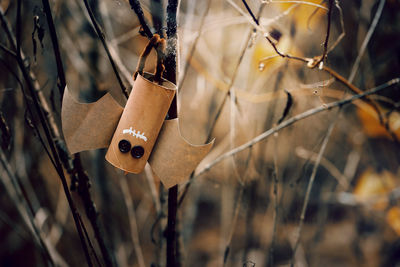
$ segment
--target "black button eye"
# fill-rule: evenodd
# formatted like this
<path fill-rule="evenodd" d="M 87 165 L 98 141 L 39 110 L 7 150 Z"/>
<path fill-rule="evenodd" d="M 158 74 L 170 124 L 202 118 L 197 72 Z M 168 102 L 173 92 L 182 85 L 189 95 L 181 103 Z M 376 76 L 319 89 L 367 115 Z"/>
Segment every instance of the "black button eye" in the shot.
<path fill-rule="evenodd" d="M 123 140 L 120 141 L 118 145 L 120 152 L 124 153 L 128 153 L 131 149 L 131 143 L 128 141 L 123 139 Z"/>
<path fill-rule="evenodd" d="M 141 146 L 134 146 L 131 151 L 131 152 L 132 157 L 139 159 L 140 158 L 144 155 L 144 148 Z"/>

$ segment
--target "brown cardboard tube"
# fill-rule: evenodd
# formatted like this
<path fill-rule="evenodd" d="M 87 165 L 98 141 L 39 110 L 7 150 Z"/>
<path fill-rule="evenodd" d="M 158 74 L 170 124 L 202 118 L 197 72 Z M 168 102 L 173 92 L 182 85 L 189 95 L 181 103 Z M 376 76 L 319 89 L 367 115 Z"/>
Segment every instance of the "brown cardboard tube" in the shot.
<path fill-rule="evenodd" d="M 139 74 L 137 77 L 130 95 L 117 127 L 106 155 L 106 160 L 116 167 L 128 172 L 135 173 L 140 173 L 144 168 L 156 141 L 170 105 L 176 92 L 176 86 L 167 80 L 163 80 L 163 86 L 159 85 L 150 81 L 155 76 L 145 72 L 143 76 Z M 122 140 L 129 142 L 130 146 L 130 150 L 124 153 L 120 150 L 119 145 Z M 137 158 L 133 157 L 131 151 L 137 148 L 140 150 L 135 155 L 141 156 Z"/>
<path fill-rule="evenodd" d="M 123 110 L 123 109 L 113 98 L 109 93 L 105 95 L 96 102 L 92 103 L 80 103 L 75 100 L 70 93 L 67 87 L 66 87 L 64 92 L 61 115 L 62 119 L 62 127 L 65 140 L 70 153 L 76 153 L 81 151 L 108 147 Z"/>
<path fill-rule="evenodd" d="M 189 179 L 189 176 L 195 169 L 202 159 L 206 156 L 213 146 L 214 140 L 207 144 L 201 145 L 193 145 L 186 141 L 181 135 L 179 128 L 179 119 L 174 119 L 172 120 L 166 120 L 160 133 L 154 150 L 149 160 L 151 166 L 155 175 L 160 179 L 166 188 L 169 188 L 177 184 L 183 183 Z"/>

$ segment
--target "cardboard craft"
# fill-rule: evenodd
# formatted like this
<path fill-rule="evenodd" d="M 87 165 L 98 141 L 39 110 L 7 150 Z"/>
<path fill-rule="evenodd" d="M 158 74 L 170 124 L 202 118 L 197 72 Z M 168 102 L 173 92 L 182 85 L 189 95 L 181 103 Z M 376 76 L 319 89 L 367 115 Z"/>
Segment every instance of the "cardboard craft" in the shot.
<path fill-rule="evenodd" d="M 179 129 L 179 119 L 164 120 L 176 91 L 176 86 L 165 79 L 162 86 L 150 81 L 154 76 L 145 72 L 142 77 L 139 73 L 124 110 L 108 93 L 96 102 L 87 104 L 77 102 L 70 94 L 67 87 L 65 91 L 62 108 L 62 122 L 64 135 L 68 149 L 72 153 L 88 150 L 109 147 L 106 156 L 106 160 L 116 167 L 131 173 L 141 173 L 148 159 L 155 175 L 159 178 L 167 189 L 188 179 L 190 174 L 207 154 L 213 145 L 213 141 L 204 145 L 192 145 L 181 136 Z"/>
<path fill-rule="evenodd" d="M 179 119 L 174 119 L 172 120 L 166 120 L 160 133 L 156 144 L 156 148 L 149 160 L 150 165 L 152 168 L 154 173 L 162 182 L 167 189 L 177 184 L 185 182 L 189 177 L 191 173 L 205 156 L 206 156 L 213 146 L 214 140 L 207 144 L 201 145 L 193 145 L 186 141 L 181 135 L 179 128 Z"/>
<path fill-rule="evenodd" d="M 106 160 L 116 167 L 128 172 L 135 173 L 140 173 L 143 169 L 150 155 L 170 106 L 176 91 L 176 86 L 172 83 L 165 80 L 162 86 L 147 80 L 153 76 L 145 73 L 146 78 L 141 75 L 137 76 L 135 83 L 129 97 L 123 113 L 117 127 L 106 155 Z M 119 146 L 120 140 L 127 140 L 131 145 L 132 149 L 136 147 L 143 148 L 143 155 L 135 159 L 131 153 L 121 153 Z"/>
<path fill-rule="evenodd" d="M 75 100 L 70 93 L 67 86 L 64 92 L 61 115 L 62 119 L 62 127 L 68 150 L 73 154 L 82 151 L 108 147 L 120 117 L 124 109 L 117 103 L 109 93 L 105 95 L 96 102 L 92 103 L 80 103 Z"/>

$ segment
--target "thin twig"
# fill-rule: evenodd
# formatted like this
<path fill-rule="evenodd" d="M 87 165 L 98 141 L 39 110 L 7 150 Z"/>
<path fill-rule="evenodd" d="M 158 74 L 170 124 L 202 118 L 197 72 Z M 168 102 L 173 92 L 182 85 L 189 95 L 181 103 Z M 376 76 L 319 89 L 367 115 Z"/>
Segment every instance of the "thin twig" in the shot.
<path fill-rule="evenodd" d="M 60 140 L 60 136 L 55 136 L 58 140 L 57 144 L 59 151 L 62 155 L 62 163 L 64 167 L 70 175 L 72 181 L 78 181 L 78 193 L 84 205 L 86 215 L 90 222 L 104 260 L 107 266 L 114 266 L 115 263 L 104 240 L 103 234 L 98 217 L 98 213 L 90 192 L 90 183 L 89 178 L 83 168 L 79 154 L 76 154 L 73 158 L 64 148 L 64 143 Z M 52 38 L 53 48 L 56 60 L 59 79 L 58 82 L 58 86 L 60 90 L 60 97 L 62 97 L 64 89 L 66 85 L 65 74 L 59 48 L 57 35 L 55 29 L 51 11 L 48 0 L 42 0 L 47 19 L 49 25 L 51 40 Z M 51 123 L 50 127 L 54 128 L 58 126 Z M 56 133 L 60 131 L 52 131 Z"/>
<path fill-rule="evenodd" d="M 348 178 L 338 170 L 338 169 L 334 164 L 324 157 L 322 157 L 320 161 L 321 166 L 322 166 L 336 179 L 338 183 L 345 192 L 349 187 L 350 186 Z M 311 151 L 309 151 L 301 147 L 297 147 L 296 150 L 296 155 L 301 158 L 309 160 L 316 162 L 318 158 L 318 154 Z"/>
<path fill-rule="evenodd" d="M 264 33 L 264 36 L 273 48 L 276 53 L 283 58 L 287 58 L 300 61 L 307 63 L 309 62 L 309 60 L 305 58 L 294 56 L 284 53 L 280 52 L 277 47 L 275 43 L 269 36 L 269 35 Z M 242 0 L 242 1 L 251 17 L 256 25 L 259 27 L 260 26 L 259 21 L 255 16 L 251 9 L 248 5 L 246 1 L 247 0 Z"/>
<path fill-rule="evenodd" d="M 346 79 L 341 75 L 332 69 L 324 65 L 322 69 L 326 72 L 333 76 L 336 80 L 344 85 L 348 88 L 354 93 L 359 94 L 363 92 L 363 91 L 354 85 L 350 81 Z M 383 117 L 379 108 L 378 107 L 379 105 L 373 100 L 368 97 L 367 97 L 363 100 L 366 102 L 375 110 L 378 115 L 379 120 L 382 126 L 384 122 Z"/>
<path fill-rule="evenodd" d="M 30 74 L 26 68 L 24 64 L 23 56 L 22 52 L 19 54 L 17 54 L 17 62 L 25 80 L 28 86 L 36 111 L 39 116 L 40 121 L 42 126 L 56 165 L 56 170 L 59 176 L 74 219 L 75 224 L 87 262 L 89 266 L 93 266 L 89 253 L 78 217 L 79 215 L 74 202 L 69 191 L 68 186 L 63 170 L 61 162 L 56 146 L 55 142 L 51 133 L 43 111 L 38 98 L 37 93 Z M 5 30 L 10 43 L 12 46 L 13 50 L 16 50 L 16 43 L 10 26 L 7 20 L 4 15 L 4 11 L 0 5 L 0 17 L 4 30 Z"/>
<path fill-rule="evenodd" d="M 252 31 L 250 31 L 247 38 L 244 46 L 242 50 L 237 63 L 235 66 L 235 68 L 231 77 L 230 82 L 227 88 L 227 91 L 219 107 L 210 127 L 207 138 L 206 142 L 210 142 L 212 132 L 220 115 L 231 90 L 235 82 L 237 77 L 237 73 L 241 64 L 248 47 L 248 43 L 250 42 L 252 35 Z M 258 20 L 259 16 L 260 16 L 265 5 L 263 5 L 265 4 L 261 5 L 258 11 L 257 18 L 255 16 L 252 12 L 250 13 L 257 25 L 259 25 Z M 248 7 L 246 2 L 244 1 L 245 5 Z"/>
<path fill-rule="evenodd" d="M 47 21 L 49 28 L 50 36 L 52 43 L 54 53 L 57 67 L 58 77 L 58 84 L 60 96 L 60 99 L 62 99 L 64 92 L 64 91 L 66 84 L 66 80 L 65 73 L 63 65 L 56 31 L 53 19 L 51 10 L 50 5 L 48 0 L 42 0 L 44 11 L 46 15 Z"/>
<path fill-rule="evenodd" d="M 315 8 L 313 12 L 310 15 L 307 20 L 307 29 L 311 31 L 310 24 L 310 23 L 312 19 L 319 10 L 319 8 Z M 322 0 L 319 4 L 320 5 L 324 3 L 325 3 L 326 0 Z"/>
<path fill-rule="evenodd" d="M 324 43 L 324 47 L 322 56 L 316 64 L 317 65 L 323 64 L 324 61 L 327 56 L 328 50 L 328 45 L 330 34 L 331 22 L 331 18 L 333 2 L 335 0 L 328 0 L 329 4 L 327 18 L 327 24 L 326 37 Z"/>
<path fill-rule="evenodd" d="M 182 77 L 179 82 L 179 86 L 178 90 L 179 92 L 182 87 L 183 83 L 187 75 L 188 70 L 193 56 L 194 56 L 194 52 L 196 51 L 197 44 L 202 34 L 203 27 L 204 25 L 205 19 L 207 16 L 210 9 L 211 4 L 211 0 L 208 0 L 207 4 L 206 9 L 203 14 L 200 22 L 200 26 L 197 32 L 197 35 L 187 56 L 185 66 Z"/>
<path fill-rule="evenodd" d="M 53 135 L 57 140 L 56 144 L 62 159 L 62 163 L 70 175 L 72 180 L 79 180 L 79 195 L 84 203 L 86 214 L 89 219 L 105 261 L 108 266 L 112 266 L 113 264 L 111 257 L 105 244 L 101 229 L 100 228 L 96 209 L 89 190 L 90 184 L 89 179 L 84 171 L 78 153 L 73 160 L 71 156 L 64 148 L 64 144 L 60 137 L 58 127 L 55 123 L 45 99 L 42 95 L 40 88 L 35 88 L 39 95 L 42 107 L 43 107 L 49 119 L 49 126 Z M 58 45 L 57 37 L 53 21 L 49 4 L 47 0 L 42 0 L 48 21 L 56 59 L 59 78 L 59 89 L 63 91 L 66 84 L 65 75 Z M 40 132 L 37 129 L 37 134 L 51 161 L 56 168 L 54 160 L 50 155 L 42 139 Z M 31 114 L 31 118 L 33 115 L 28 106 L 28 110 Z M 21 51 L 21 57 L 23 57 L 23 53 Z M 37 82 L 34 87 L 38 87 Z M 34 77 L 32 73 L 29 76 Z M 61 96 L 62 98 L 62 91 L 60 91 Z M 34 82 L 37 78 L 33 78 Z M 26 98 L 25 94 L 22 95 Z M 54 31 L 51 30 L 52 27 Z"/>
<path fill-rule="evenodd" d="M 328 29 L 326 37 L 326 41 L 324 47 L 327 46 L 324 53 L 322 56 L 317 56 L 312 59 L 308 58 L 292 56 L 288 54 L 281 53 L 277 48 L 275 43 L 271 39 L 268 35 L 265 35 L 266 40 L 269 42 L 277 54 L 282 57 L 295 60 L 300 61 L 307 63 L 307 67 L 314 69 L 317 65 L 323 70 L 327 72 L 336 78 L 346 86 L 354 92 L 358 92 L 362 91 L 352 84 L 352 80 L 347 80 L 336 72 L 323 64 L 320 64 L 324 58 L 324 56 L 328 51 L 326 50 L 327 48 L 329 36 L 330 23 L 328 23 Z M 365 98 L 365 101 L 369 103 L 374 109 L 377 113 L 380 122 L 385 128 L 395 142 L 398 143 L 398 140 L 396 136 L 390 128 L 388 123 L 384 123 L 383 117 L 378 107 L 377 103 L 376 103 L 368 98 Z M 251 9 L 247 4 L 246 0 L 242 0 L 247 10 L 253 19 L 256 24 L 259 25 L 258 19 L 256 19 Z M 329 9 L 331 13 L 333 0 L 329 0 L 330 2 L 330 7 Z M 328 18 L 330 22 L 330 16 L 328 13 Z M 377 25 L 370 25 L 375 27 Z"/>
<path fill-rule="evenodd" d="M 230 248 L 233 236 L 236 226 L 239 215 L 239 210 L 240 212 L 241 205 L 244 189 L 245 188 L 244 184 L 239 184 L 240 186 L 238 196 L 234 199 L 236 199 L 234 214 L 232 220 L 231 227 L 226 245 L 224 252 L 223 262 L 223 266 L 225 266 L 227 262 L 230 250 Z"/>
<path fill-rule="evenodd" d="M 351 83 L 355 77 L 362 57 L 373 34 L 381 16 L 386 0 L 380 0 L 380 2 L 377 10 L 375 14 L 374 18 L 368 31 L 359 50 L 359 52 L 356 59 L 351 71 L 348 79 Z"/>
<path fill-rule="evenodd" d="M 300 220 L 295 237 L 295 242 L 292 255 L 291 262 L 291 267 L 295 266 L 294 265 L 294 261 L 298 247 L 299 247 L 301 234 L 302 232 L 302 228 L 304 224 L 305 216 L 307 209 L 312 189 L 318 168 L 320 164 L 322 158 L 325 151 L 331 135 L 333 131 L 335 124 L 335 122 L 339 116 L 336 116 L 334 121 L 329 125 L 329 127 L 325 136 L 313 168 L 312 173 L 309 180 L 306 191 L 305 196 L 304 202 L 302 208 L 300 218 Z"/>
<path fill-rule="evenodd" d="M 79 153 L 76 153 L 74 158 L 72 162 L 72 169 L 68 172 L 73 173 L 73 177 L 70 179 L 75 179 L 78 181 L 77 190 L 80 197 L 83 203 L 85 209 L 85 213 L 90 222 L 98 244 L 104 260 L 107 266 L 116 266 L 115 259 L 111 255 L 110 250 L 105 241 L 104 234 L 101 226 L 100 225 L 99 215 L 97 209 L 90 192 L 90 186 L 91 188 L 90 180 L 82 165 L 81 159 Z"/>
<path fill-rule="evenodd" d="M 0 43 L 0 47 L 3 51 L 12 56 L 15 58 L 17 57 L 16 53 L 5 46 L 4 44 Z"/>
<path fill-rule="evenodd" d="M 314 6 L 315 7 L 326 10 L 327 9 L 326 7 L 319 4 L 314 3 L 305 1 L 286 0 L 279 0 L 281 1 L 275 0 L 262 0 L 261 3 L 268 3 L 266 4 L 273 3 L 294 3 L 298 4 Z"/>
<path fill-rule="evenodd" d="M 27 107 L 27 110 L 30 116 L 33 118 L 33 113 L 31 108 L 30 107 L 27 95 L 26 94 L 23 85 L 18 76 L 6 63 L 1 57 L 0 61 L 6 68 L 16 80 L 20 87 L 23 94 L 24 100 Z M 32 126 L 36 136 L 38 137 L 39 141 L 44 149 L 50 161 L 54 167 L 56 166 L 53 158 L 45 143 L 41 133 L 36 125 L 36 124 L 31 123 L 30 126 Z"/>
<path fill-rule="evenodd" d="M 249 141 L 242 145 L 217 157 L 215 160 L 206 165 L 203 169 L 198 172 L 196 176 L 199 176 L 204 173 L 210 170 L 214 166 L 218 163 L 227 158 L 244 150 L 253 146 L 259 142 L 265 139 L 271 135 L 299 121 L 324 111 L 330 110 L 334 108 L 343 106 L 353 102 L 354 101 L 379 92 L 395 84 L 400 83 L 400 78 L 395 78 L 381 85 L 360 94 L 357 94 L 345 99 L 338 101 L 332 102 L 328 104 L 315 108 L 306 111 L 288 119 L 284 121 L 280 124 L 268 130 Z"/>
<path fill-rule="evenodd" d="M 272 232 L 271 243 L 269 251 L 269 255 L 268 259 L 269 261 L 269 265 L 267 266 L 273 266 L 274 260 L 274 253 L 276 238 L 277 228 L 278 222 L 279 208 L 278 193 L 279 179 L 278 158 L 278 140 L 279 136 L 277 133 L 274 137 L 273 142 L 274 147 L 273 160 L 274 168 L 272 176 L 273 178 L 273 203 L 274 207 L 273 220 Z"/>
<path fill-rule="evenodd" d="M 332 51 L 341 41 L 345 36 L 346 35 L 344 23 L 344 18 L 343 11 L 338 0 L 335 0 L 335 5 L 336 7 L 339 11 L 340 23 L 341 29 L 341 33 L 334 43 L 333 43 L 329 49 L 328 53 Z"/>
<path fill-rule="evenodd" d="M 144 260 L 142 249 L 140 245 L 139 235 L 136 217 L 133 202 L 129 188 L 126 175 L 125 175 L 119 179 L 120 181 L 120 187 L 122 191 L 125 202 L 126 208 L 127 208 L 128 218 L 130 226 L 131 237 L 136 256 L 137 256 L 138 265 L 141 267 L 145 267 L 146 266 Z"/>
<path fill-rule="evenodd" d="M 17 8 L 16 25 L 16 50 L 18 54 L 20 53 L 21 49 L 21 37 L 22 29 L 21 25 L 22 21 L 21 19 L 22 5 L 22 0 L 18 0 L 17 3 Z"/>
<path fill-rule="evenodd" d="M 100 40 L 105 50 L 113 70 L 116 77 L 121 88 L 122 92 L 127 99 L 129 95 L 125 86 L 123 83 L 119 73 L 117 67 L 111 54 L 107 42 L 106 42 L 104 33 L 101 27 L 95 18 L 92 10 L 88 2 L 88 0 L 83 0 L 87 11 L 88 11 L 89 16 L 96 32 L 96 33 Z"/>
<path fill-rule="evenodd" d="M 326 149 L 328 143 L 334 128 L 341 112 L 342 105 L 340 106 L 338 111 L 337 111 L 333 121 L 331 121 L 326 134 L 323 140 L 323 142 L 317 156 L 307 188 L 303 205 L 300 217 L 300 219 L 295 238 L 295 240 L 291 262 L 291 267 L 293 267 L 297 249 L 298 249 L 300 243 L 300 239 L 307 209 L 311 193 L 311 190 L 313 186 L 317 171 L 322 159 Z M 350 85 L 353 80 L 354 76 L 353 77 L 350 75 L 348 82 Z M 380 113 L 379 109 L 376 107 L 378 113 L 380 117 L 380 122 L 383 123 Z M 357 59 L 353 66 L 353 70 L 357 63 Z M 375 103 L 371 101 L 372 106 L 375 107 Z M 378 16 L 379 10 L 378 10 L 375 18 Z M 367 34 L 366 39 L 369 38 Z M 397 140 L 395 137 L 394 139 L 396 142 Z"/>
<path fill-rule="evenodd" d="M 98 265 L 99 266 L 101 267 L 101 264 L 96 252 L 92 243 L 90 240 L 89 235 L 85 226 L 83 223 L 82 219 L 79 215 L 79 219 L 84 233 L 86 238 L 88 241 L 88 245 L 91 250 L 92 253 Z"/>
<path fill-rule="evenodd" d="M 249 162 L 252 154 L 250 150 L 246 159 L 244 166 L 246 166 L 246 170 L 244 172 L 244 178 L 242 179 L 238 178 L 239 186 L 239 192 L 237 197 L 235 198 L 236 200 L 235 206 L 234 213 L 232 220 L 231 226 L 226 244 L 224 252 L 223 263 L 224 267 L 227 262 L 230 250 L 231 244 L 236 227 L 238 218 L 239 216 L 240 209 L 242 205 L 242 200 L 244 191 L 248 177 L 248 173 L 247 170 L 249 166 Z"/>
<path fill-rule="evenodd" d="M 11 167 L 8 163 L 5 155 L 3 149 L 0 152 L 0 160 L 4 169 L 6 172 L 8 177 L 11 182 L 11 184 L 14 188 L 14 192 L 16 196 L 14 200 L 16 205 L 21 216 L 25 221 L 32 234 L 35 238 L 35 240 L 38 244 L 43 250 L 42 252 L 44 259 L 50 263 L 50 265 L 55 266 L 55 264 L 48 247 L 44 241 L 40 231 L 37 226 L 34 219 L 35 215 L 33 209 L 27 196 L 27 195 L 22 193 L 22 189 L 21 185 L 18 181 L 20 180 L 14 173 L 11 169 Z M 10 190 L 5 183 L 4 185 L 8 191 Z M 20 206 L 24 207 L 26 205 L 25 209 L 19 208 Z"/>
<path fill-rule="evenodd" d="M 213 119 L 209 127 L 208 132 L 206 139 L 206 142 L 209 142 L 211 140 L 211 136 L 216 125 L 216 123 L 220 115 L 225 104 L 227 98 L 236 79 L 237 75 L 236 75 L 248 47 L 248 43 L 250 42 L 252 36 L 252 32 L 250 32 L 245 43 L 245 45 L 241 51 L 239 58 L 232 75 L 230 81 L 229 85 L 227 86 L 226 93 L 222 101 L 217 110 L 216 114 Z M 179 206 L 181 205 L 187 194 L 192 183 L 194 176 L 194 172 L 193 172 L 190 177 L 189 181 L 185 186 L 182 193 L 179 199 Z M 261 5 L 257 15 L 258 17 L 260 16 L 265 5 Z"/>

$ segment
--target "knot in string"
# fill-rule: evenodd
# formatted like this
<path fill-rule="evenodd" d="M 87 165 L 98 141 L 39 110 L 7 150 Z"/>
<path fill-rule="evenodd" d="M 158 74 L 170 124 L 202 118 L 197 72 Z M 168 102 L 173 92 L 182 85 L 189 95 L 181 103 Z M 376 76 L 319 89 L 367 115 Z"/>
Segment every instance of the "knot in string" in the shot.
<path fill-rule="evenodd" d="M 136 71 L 134 75 L 134 77 L 135 81 L 138 74 L 143 75 L 143 72 L 147 58 L 150 53 L 152 48 L 156 49 L 157 55 L 157 62 L 156 69 L 154 75 L 154 76 L 151 80 L 161 85 L 162 83 L 162 75 L 165 69 L 164 62 L 165 55 L 164 54 L 166 43 L 165 39 L 160 37 L 158 34 L 154 34 L 152 38 L 151 38 L 141 54 L 139 60 Z"/>

